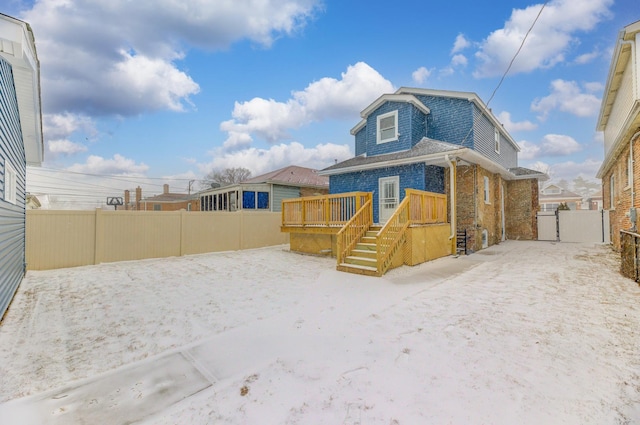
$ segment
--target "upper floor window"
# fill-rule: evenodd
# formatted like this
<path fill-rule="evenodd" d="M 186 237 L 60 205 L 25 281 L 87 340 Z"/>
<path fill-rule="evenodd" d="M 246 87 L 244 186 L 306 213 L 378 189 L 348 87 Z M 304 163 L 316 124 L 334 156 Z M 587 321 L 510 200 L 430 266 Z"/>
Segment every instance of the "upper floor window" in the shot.
<path fill-rule="evenodd" d="M 498 129 L 496 128 L 494 128 L 494 146 L 495 152 L 499 154 L 500 152 L 500 133 Z"/>
<path fill-rule="evenodd" d="M 4 190 L 4 200 L 13 204 L 16 204 L 17 190 L 16 179 L 17 181 L 17 175 L 15 170 L 9 161 L 5 160 Z"/>
<path fill-rule="evenodd" d="M 383 143 L 393 141 L 398 139 L 398 130 L 397 126 L 398 122 L 398 111 L 394 111 L 389 113 L 379 115 L 377 118 L 377 143 Z"/>

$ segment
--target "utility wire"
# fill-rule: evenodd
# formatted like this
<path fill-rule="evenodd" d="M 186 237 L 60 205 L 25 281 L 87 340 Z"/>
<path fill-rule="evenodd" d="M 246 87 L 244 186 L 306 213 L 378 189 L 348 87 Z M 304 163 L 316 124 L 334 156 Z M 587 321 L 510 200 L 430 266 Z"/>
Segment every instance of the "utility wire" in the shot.
<path fill-rule="evenodd" d="M 542 12 L 545 8 L 549 0 L 546 0 L 542 5 L 536 17 L 529 28 L 524 37 L 519 47 L 513 56 L 508 66 L 504 72 L 499 82 L 493 91 L 490 97 L 485 105 L 487 110 L 491 101 L 494 97 L 496 93 L 501 86 L 517 57 L 521 51 L 529 35 L 533 29 L 541 15 Z M 462 146 L 469 136 L 473 128 L 473 124 L 469 129 L 468 133 L 467 133 L 461 142 Z"/>

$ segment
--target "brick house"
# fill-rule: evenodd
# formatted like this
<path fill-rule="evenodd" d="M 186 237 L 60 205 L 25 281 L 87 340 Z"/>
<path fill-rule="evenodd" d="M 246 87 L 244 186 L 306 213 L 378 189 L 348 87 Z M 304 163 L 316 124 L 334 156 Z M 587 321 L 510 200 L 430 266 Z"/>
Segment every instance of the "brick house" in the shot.
<path fill-rule="evenodd" d="M 542 211 L 556 211 L 561 204 L 565 204 L 572 210 L 578 210 L 582 208 L 583 199 L 581 195 L 565 189 L 554 184 L 549 184 L 540 191 L 539 199 L 540 209 Z"/>
<path fill-rule="evenodd" d="M 177 211 L 181 210 L 192 211 L 199 211 L 199 199 L 195 194 L 173 193 L 169 192 L 169 184 L 163 184 L 163 193 L 155 196 L 140 198 L 141 191 L 140 188 L 136 189 L 136 201 L 137 209 L 144 211 Z M 129 194 L 125 192 L 125 206 L 130 205 L 129 199 Z"/>
<path fill-rule="evenodd" d="M 548 179 L 545 174 L 518 166 L 518 145 L 477 95 L 472 93 L 409 88 L 401 88 L 393 94 L 384 94 L 361 112 L 362 119 L 350 132 L 355 138 L 355 157 L 322 170 L 320 174 L 328 175 L 330 179 L 330 194 L 336 194 L 353 191 L 372 192 L 373 222 L 384 224 L 404 198 L 406 189 L 414 189 L 448 195 L 450 199 L 448 207 L 450 222 L 456 231 L 465 233 L 470 250 L 475 251 L 507 239 L 537 239 L 538 181 Z"/>
<path fill-rule="evenodd" d="M 640 21 L 636 21 L 622 29 L 619 33 L 611 63 L 599 114 L 597 130 L 604 132 L 604 145 L 605 157 L 596 177 L 602 179 L 603 193 L 603 208 L 609 210 L 611 239 L 613 247 L 620 250 L 620 230 L 637 231 L 637 208 L 640 203 L 636 194 L 636 189 L 640 183 L 640 172 L 636 171 L 640 165 L 640 68 L 638 42 L 640 42 Z"/>

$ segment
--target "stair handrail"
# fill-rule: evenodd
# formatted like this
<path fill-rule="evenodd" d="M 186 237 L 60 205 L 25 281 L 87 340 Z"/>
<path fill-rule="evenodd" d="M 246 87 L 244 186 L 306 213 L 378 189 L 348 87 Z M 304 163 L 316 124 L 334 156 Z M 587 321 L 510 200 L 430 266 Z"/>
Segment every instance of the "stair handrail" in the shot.
<path fill-rule="evenodd" d="M 342 264 L 364 234 L 366 233 L 373 223 L 372 212 L 372 200 L 368 199 L 362 206 L 340 230 L 336 235 L 336 251 L 337 263 L 338 265 Z"/>
<path fill-rule="evenodd" d="M 410 224 L 409 210 L 410 202 L 410 197 L 406 196 L 392 215 L 387 221 L 378 233 L 376 237 L 377 253 L 377 275 L 382 276 L 389 268 L 391 264 L 393 255 L 395 253 L 401 242 L 405 237 L 406 231 Z"/>

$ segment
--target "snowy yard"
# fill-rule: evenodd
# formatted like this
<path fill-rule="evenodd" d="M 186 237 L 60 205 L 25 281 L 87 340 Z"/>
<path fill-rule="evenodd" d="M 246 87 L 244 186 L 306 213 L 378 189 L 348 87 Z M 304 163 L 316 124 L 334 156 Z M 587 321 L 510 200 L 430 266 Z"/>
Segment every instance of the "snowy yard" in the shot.
<path fill-rule="evenodd" d="M 418 266 L 395 269 L 379 279 L 336 272 L 334 260 L 289 253 L 284 246 L 256 250 L 141 261 L 28 273 L 0 329 L 0 422 L 15 424 L 131 423 L 150 424 L 629 424 L 640 423 L 640 287 L 617 273 L 619 257 L 603 245 L 510 241 L 466 257 L 441 259 Z"/>

